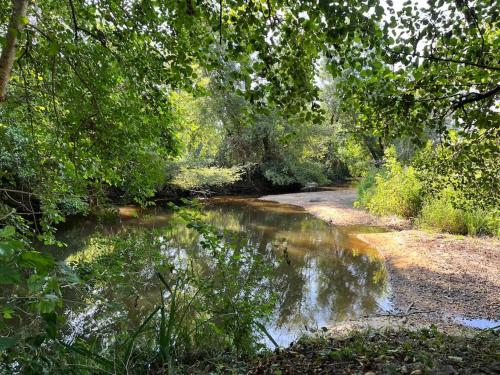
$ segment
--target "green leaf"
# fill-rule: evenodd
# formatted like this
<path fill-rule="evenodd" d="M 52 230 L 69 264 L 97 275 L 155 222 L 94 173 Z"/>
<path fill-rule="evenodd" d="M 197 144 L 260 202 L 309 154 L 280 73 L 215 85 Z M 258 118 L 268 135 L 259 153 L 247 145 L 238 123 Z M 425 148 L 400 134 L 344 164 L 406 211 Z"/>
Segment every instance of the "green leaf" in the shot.
<path fill-rule="evenodd" d="M 24 246 L 24 245 L 21 241 L 12 239 L 5 239 L 7 240 L 0 241 L 0 257 L 10 257 L 14 254 L 16 250 L 21 250 Z"/>
<path fill-rule="evenodd" d="M 55 56 L 57 53 L 59 49 L 59 47 L 57 43 L 52 42 L 49 44 L 48 51 L 48 55 L 51 56 Z"/>
<path fill-rule="evenodd" d="M 53 311 L 49 313 L 42 313 L 42 316 L 46 323 L 46 331 L 49 336 L 49 337 L 54 338 L 56 337 L 57 329 L 57 314 Z"/>
<path fill-rule="evenodd" d="M 48 271 L 54 267 L 54 260 L 51 256 L 35 251 L 29 251 L 21 254 L 19 265 L 25 268 L 30 268 L 32 267 L 37 269 L 37 271 L 44 272 Z"/>
<path fill-rule="evenodd" d="M 15 346 L 19 339 L 18 338 L 10 337 L 0 337 L 0 352 L 1 352 Z"/>
<path fill-rule="evenodd" d="M 12 237 L 15 233 L 15 227 L 8 225 L 9 226 L 5 226 L 1 231 L 0 229 L 0 238 L 7 238 Z"/>
<path fill-rule="evenodd" d="M 21 274 L 16 270 L 9 267 L 5 265 L 0 265 L 0 284 L 12 284 L 19 283 L 21 279 Z"/>
<path fill-rule="evenodd" d="M 47 294 L 43 296 L 42 297 L 38 304 L 38 308 L 41 314 L 53 314 L 60 301 L 59 297 L 57 295 L 50 293 L 52 294 Z"/>
<path fill-rule="evenodd" d="M 13 315 L 13 309 L 11 307 L 7 306 L 5 306 L 2 310 L 2 315 L 4 319 L 12 319 Z"/>

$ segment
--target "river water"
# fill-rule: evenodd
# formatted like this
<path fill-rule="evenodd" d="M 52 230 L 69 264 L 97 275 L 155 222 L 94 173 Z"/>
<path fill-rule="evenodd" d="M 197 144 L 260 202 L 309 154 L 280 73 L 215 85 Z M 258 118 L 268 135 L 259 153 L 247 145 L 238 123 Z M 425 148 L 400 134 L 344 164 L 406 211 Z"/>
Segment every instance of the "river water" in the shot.
<path fill-rule="evenodd" d="M 271 319 L 266 325 L 269 333 L 281 345 L 286 346 L 303 333 L 316 331 L 332 323 L 353 319 L 373 313 L 387 303 L 387 277 L 382 258 L 372 249 L 341 228 L 336 227 L 314 217 L 298 207 L 250 198 L 215 198 L 204 203 L 205 220 L 218 227 L 243 235 L 245 247 L 251 245 L 271 263 L 276 264 L 268 287 L 278 292 L 278 302 Z M 77 262 L 82 259 L 90 259 L 94 250 L 93 239 L 96 234 L 112 237 L 116 234 L 134 230 L 148 231 L 169 226 L 169 234 L 174 240 L 169 242 L 169 247 L 185 258 L 193 257 L 200 251 L 198 234 L 185 228 L 184 224 L 177 222 L 173 213 L 167 209 L 155 208 L 138 212 L 135 208 L 123 207 L 121 219 L 100 224 L 90 219 L 81 219 L 67 223 L 58 233 L 58 238 L 67 244 L 66 248 L 54 250 L 60 260 Z M 130 282 L 136 285 L 132 293 L 136 298 L 127 298 L 113 314 L 81 294 L 68 297 L 66 313 L 69 325 L 68 335 L 70 339 L 88 332 L 102 330 L 114 320 L 128 317 L 140 323 L 150 309 L 141 308 L 142 301 L 149 298 L 141 284 L 150 282 L 145 272 L 137 274 Z M 123 302 L 113 290 L 121 288 L 120 281 L 106 286 L 95 286 L 95 290 L 89 287 L 88 294 L 105 293 L 111 303 Z"/>

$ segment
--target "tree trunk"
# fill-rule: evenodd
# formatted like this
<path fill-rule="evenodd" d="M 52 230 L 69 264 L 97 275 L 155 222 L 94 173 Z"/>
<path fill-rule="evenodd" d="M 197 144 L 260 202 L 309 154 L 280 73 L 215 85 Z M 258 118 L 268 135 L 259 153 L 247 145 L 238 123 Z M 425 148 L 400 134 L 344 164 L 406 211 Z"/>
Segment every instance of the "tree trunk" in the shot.
<path fill-rule="evenodd" d="M 12 10 L 5 41 L 0 57 L 0 102 L 5 101 L 7 94 L 7 87 L 10 77 L 16 54 L 16 49 L 19 33 L 21 32 L 24 25 L 24 20 L 26 13 L 28 0 L 12 0 Z"/>
<path fill-rule="evenodd" d="M 375 139 L 374 137 L 368 136 L 364 135 L 366 136 L 363 136 L 363 140 L 365 145 L 368 149 L 373 159 L 373 160 L 377 165 L 381 163 L 384 155 L 384 149 L 383 142 L 381 138 Z"/>

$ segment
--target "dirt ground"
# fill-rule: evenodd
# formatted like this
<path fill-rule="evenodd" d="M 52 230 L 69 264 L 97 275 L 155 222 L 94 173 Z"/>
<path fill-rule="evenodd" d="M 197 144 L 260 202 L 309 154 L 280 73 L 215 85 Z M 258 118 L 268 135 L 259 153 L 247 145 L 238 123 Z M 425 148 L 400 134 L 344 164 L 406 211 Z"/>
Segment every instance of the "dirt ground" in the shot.
<path fill-rule="evenodd" d="M 340 188 L 334 190 L 266 196 L 259 198 L 301 206 L 312 214 L 335 225 L 345 226 L 349 233 L 377 249 L 385 259 L 390 279 L 391 299 L 396 311 L 382 312 L 377 317 L 369 317 L 363 322 L 353 323 L 365 325 L 370 320 L 380 326 L 380 317 L 387 317 L 386 323 L 393 326 L 396 320 L 405 324 L 419 325 L 430 322 L 446 327 L 451 327 L 463 319 L 476 319 L 472 322 L 479 327 L 483 323 L 482 319 L 500 321 L 500 241 L 493 238 L 475 238 L 410 229 L 409 222 L 394 217 L 378 218 L 361 209 L 352 207 L 357 194 L 353 188 Z M 366 225 L 382 226 L 391 229 L 385 233 L 366 233 Z"/>

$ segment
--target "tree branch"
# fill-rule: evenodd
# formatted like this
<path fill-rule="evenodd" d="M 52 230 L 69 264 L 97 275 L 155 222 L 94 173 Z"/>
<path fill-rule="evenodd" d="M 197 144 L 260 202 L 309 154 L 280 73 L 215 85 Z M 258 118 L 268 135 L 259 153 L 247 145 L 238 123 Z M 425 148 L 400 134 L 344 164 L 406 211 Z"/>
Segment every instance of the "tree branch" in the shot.
<path fill-rule="evenodd" d="M 79 29 L 77 21 L 75 8 L 72 0 L 69 0 L 69 3 L 71 12 L 72 20 L 74 28 L 74 38 L 75 42 L 77 41 L 78 37 L 78 31 Z"/>
<path fill-rule="evenodd" d="M 480 93 L 470 93 L 466 95 L 465 95 L 453 104 L 452 109 L 454 111 L 465 106 L 467 104 L 469 104 L 475 102 L 481 101 L 494 96 L 499 93 L 500 93 L 500 85 L 493 88 L 493 89 L 486 92 Z"/>
<path fill-rule="evenodd" d="M 219 11 L 219 44 L 222 45 L 222 24 L 223 6 L 223 0 L 220 0 L 219 3 L 220 10 Z"/>
<path fill-rule="evenodd" d="M 490 66 L 479 63 L 469 62 L 471 61 L 460 60 L 448 58 L 438 57 L 433 55 L 427 56 L 418 54 L 414 54 L 414 56 L 421 58 L 437 61 L 450 62 L 452 63 L 466 65 L 478 67 L 483 69 L 500 71 L 500 66 Z"/>

